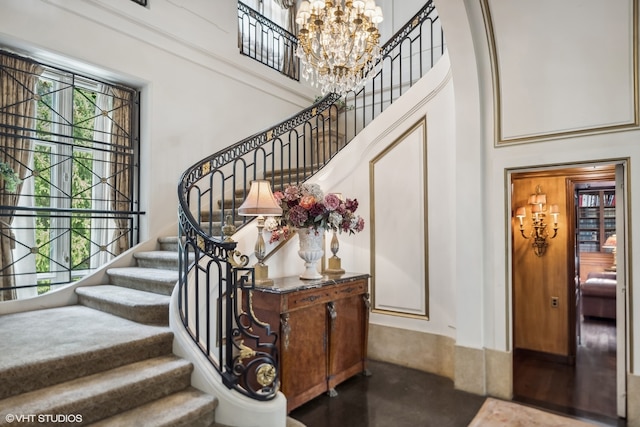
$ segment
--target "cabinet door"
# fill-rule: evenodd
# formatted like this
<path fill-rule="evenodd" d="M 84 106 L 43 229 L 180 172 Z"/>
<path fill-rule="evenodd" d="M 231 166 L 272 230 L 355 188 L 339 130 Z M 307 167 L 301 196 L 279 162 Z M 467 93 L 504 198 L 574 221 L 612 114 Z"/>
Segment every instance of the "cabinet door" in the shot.
<path fill-rule="evenodd" d="M 366 339 L 368 319 L 367 301 L 362 293 L 337 300 L 328 304 L 329 324 L 329 374 L 328 383 L 330 390 L 346 379 L 365 370 L 366 348 Z"/>
<path fill-rule="evenodd" d="M 325 304 L 317 304 L 282 315 L 281 326 L 281 379 L 282 391 L 287 398 L 287 406 L 288 412 L 294 408 L 327 390 L 326 380 L 327 376 L 327 317 Z"/>

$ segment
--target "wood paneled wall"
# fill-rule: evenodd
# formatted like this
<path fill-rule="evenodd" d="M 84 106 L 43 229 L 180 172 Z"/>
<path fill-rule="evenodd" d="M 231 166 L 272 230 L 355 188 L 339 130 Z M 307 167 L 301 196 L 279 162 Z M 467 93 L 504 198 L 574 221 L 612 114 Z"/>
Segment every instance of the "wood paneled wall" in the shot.
<path fill-rule="evenodd" d="M 569 293 L 570 286 L 569 279 L 568 246 L 569 236 L 567 211 L 568 191 L 565 176 L 538 177 L 513 178 L 512 213 L 518 206 L 526 206 L 528 217 L 525 221 L 525 236 L 531 231 L 530 209 L 527 203 L 529 196 L 534 193 L 537 185 L 541 185 L 543 191 L 547 196 L 547 204 L 557 204 L 560 210 L 558 235 L 555 239 L 547 240 L 549 244 L 545 254 L 539 258 L 534 252 L 531 246 L 531 239 L 524 239 L 519 232 L 519 222 L 512 214 L 513 234 L 513 278 L 514 348 L 525 349 L 565 356 L 569 355 L 569 320 L 570 308 Z M 552 307 L 552 297 L 558 297 L 558 307 Z"/>
<path fill-rule="evenodd" d="M 611 182 L 615 180 L 615 165 L 604 165 L 602 166 L 575 167 L 537 172 L 525 172 L 512 175 L 512 214 L 513 237 L 512 272 L 514 348 L 547 353 L 572 358 L 575 354 L 575 329 L 576 315 L 575 298 L 576 275 L 574 254 L 575 232 L 575 219 L 574 186 L 579 183 Z M 560 210 L 558 236 L 554 239 L 548 240 L 549 245 L 545 254 L 541 257 L 536 256 L 531 246 L 531 239 L 523 239 L 519 230 L 519 222 L 513 215 L 517 207 L 526 205 L 528 216 L 530 212 L 527 202 L 530 195 L 534 193 L 537 185 L 541 185 L 543 191 L 547 196 L 547 204 L 557 204 Z M 604 259 L 600 256 L 600 263 L 614 260 L 610 254 L 604 254 Z M 529 218 L 525 223 L 525 236 L 531 229 L 531 222 Z M 552 307 L 552 297 L 558 297 L 558 307 Z M 590 268 L 589 260 L 582 259 L 584 268 Z"/>

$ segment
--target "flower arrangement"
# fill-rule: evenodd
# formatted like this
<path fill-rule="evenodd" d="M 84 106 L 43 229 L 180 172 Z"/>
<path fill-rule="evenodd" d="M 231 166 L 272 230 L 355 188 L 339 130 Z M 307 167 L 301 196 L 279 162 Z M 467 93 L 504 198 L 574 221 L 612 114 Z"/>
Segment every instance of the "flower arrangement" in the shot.
<path fill-rule="evenodd" d="M 287 186 L 283 192 L 279 191 L 273 193 L 283 210 L 283 216 L 278 218 L 270 217 L 265 222 L 265 229 L 271 233 L 270 243 L 288 238 L 293 229 L 302 228 L 325 229 L 352 234 L 364 230 L 364 221 L 360 216 L 355 214 L 358 207 L 358 199 L 348 199 L 342 200 L 337 194 L 330 194 L 324 195 L 319 185 L 305 183 L 298 186 Z"/>
<path fill-rule="evenodd" d="M 5 190 L 11 193 L 15 192 L 18 185 L 22 182 L 16 173 L 11 167 L 10 165 L 4 162 L 0 161 L 0 177 L 4 182 L 4 186 Z"/>

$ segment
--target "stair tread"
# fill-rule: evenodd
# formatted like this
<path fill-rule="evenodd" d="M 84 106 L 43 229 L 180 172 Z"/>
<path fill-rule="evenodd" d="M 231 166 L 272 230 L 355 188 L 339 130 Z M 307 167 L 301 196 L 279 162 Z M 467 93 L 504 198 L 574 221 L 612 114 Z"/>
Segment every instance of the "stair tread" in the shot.
<path fill-rule="evenodd" d="M 83 414 L 83 409 L 105 407 L 104 410 L 113 410 L 117 408 L 109 408 L 109 398 L 120 398 L 125 392 L 138 393 L 148 393 L 145 383 L 152 382 L 163 376 L 167 376 L 167 382 L 171 383 L 181 375 L 189 376 L 192 369 L 191 363 L 173 355 L 166 355 L 130 364 L 102 372 L 7 398 L 0 402 L 0 420 L 4 420 L 6 414 L 48 414 Z"/>
<path fill-rule="evenodd" d="M 77 288 L 76 293 L 92 298 L 98 298 L 105 301 L 125 305 L 131 307 L 162 306 L 168 306 L 170 300 L 170 296 L 113 285 L 97 285 L 95 286 L 86 286 Z"/>
<path fill-rule="evenodd" d="M 161 268 L 143 267 L 119 267 L 117 268 L 111 268 L 106 271 L 109 278 L 109 284 L 164 295 L 170 296 L 179 279 L 179 271 Z"/>
<path fill-rule="evenodd" d="M 213 412 L 216 407 L 218 402 L 216 398 L 189 386 L 189 388 L 173 394 L 111 417 L 90 425 L 93 427 L 146 425 L 158 427 L 167 426 L 191 426 L 191 420 L 195 417 L 203 416 L 205 412 L 209 412 L 213 421 Z"/>
<path fill-rule="evenodd" d="M 1 316 L 0 340 L 3 348 L 0 357 L 0 377 L 3 377 L 2 372 L 9 369 L 18 368 L 29 370 L 32 365 L 55 361 L 71 356 L 84 357 L 89 353 L 99 352 L 116 345 L 121 345 L 132 341 L 145 340 L 157 336 L 172 336 L 170 329 L 162 326 L 143 325 L 120 317 L 79 305 L 31 311 Z M 28 324 L 28 333 L 23 332 Z"/>

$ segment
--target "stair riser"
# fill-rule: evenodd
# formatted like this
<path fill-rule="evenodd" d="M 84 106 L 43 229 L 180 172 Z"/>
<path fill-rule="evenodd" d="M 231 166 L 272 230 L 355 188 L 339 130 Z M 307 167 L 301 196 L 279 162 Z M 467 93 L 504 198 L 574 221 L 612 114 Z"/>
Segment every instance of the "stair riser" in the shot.
<path fill-rule="evenodd" d="M 145 268 L 156 268 L 172 270 L 177 271 L 179 270 L 179 262 L 177 258 L 175 260 L 153 259 L 141 258 L 137 258 L 137 266 Z"/>
<path fill-rule="evenodd" d="M 161 242 L 160 245 L 160 249 L 164 251 L 170 251 L 177 252 L 179 249 L 179 245 L 177 241 L 175 242 Z"/>
<path fill-rule="evenodd" d="M 82 413 L 84 417 L 92 422 L 117 414 L 166 396 L 184 389 L 190 386 L 190 380 L 192 367 L 175 370 L 157 377 L 150 378 L 142 382 L 139 382 L 132 386 L 128 385 L 110 393 L 106 393 L 102 396 L 84 401 L 76 413 Z M 72 410 L 68 412 L 57 412 L 60 413 L 74 413 Z"/>
<path fill-rule="evenodd" d="M 177 236 L 173 236 L 169 237 L 162 237 L 158 238 L 158 242 L 160 247 L 160 250 L 165 251 L 167 251 L 178 252 L 179 248 L 179 237 Z"/>
<path fill-rule="evenodd" d="M 108 313 L 143 324 L 168 326 L 169 322 L 169 304 L 156 305 L 152 306 L 127 306 L 96 298 L 89 297 L 85 295 L 78 295 L 78 299 L 79 303 L 85 306 Z"/>
<path fill-rule="evenodd" d="M 1 374 L 2 380 L 2 387 L 0 387 L 0 400 L 5 398 L 104 371 L 128 364 L 151 358 L 169 354 L 172 352 L 173 334 L 168 332 L 137 341 L 133 341 L 104 349 L 72 356 L 52 362 L 45 362 L 38 364 L 23 365 L 16 369 Z"/>
<path fill-rule="evenodd" d="M 134 426 L 179 427 L 213 427 L 215 420 L 215 409 L 218 403 L 216 399 L 193 388 L 189 388 L 183 391 L 134 409 L 100 421 L 91 427 Z"/>
<path fill-rule="evenodd" d="M 244 198 L 240 197 L 240 198 L 229 199 L 225 199 L 224 204 L 225 211 L 227 211 L 233 208 L 237 209 L 241 206 L 244 201 Z M 217 200 L 217 206 L 218 208 L 222 208 L 223 204 L 221 200 Z"/>
<path fill-rule="evenodd" d="M 213 222 L 210 227 L 209 223 L 204 222 L 200 224 L 202 225 L 201 226 L 206 233 L 213 236 L 217 237 L 222 236 L 222 224 L 219 222 Z M 236 228 L 238 228 L 243 225 L 243 221 L 236 221 L 235 224 Z"/>
<path fill-rule="evenodd" d="M 170 296 L 174 288 L 176 283 L 159 282 L 143 278 L 138 278 L 127 276 L 109 275 L 109 282 L 110 284 L 153 293 Z"/>
<path fill-rule="evenodd" d="M 208 224 L 209 221 L 211 221 L 215 224 L 220 224 L 222 221 L 222 211 L 214 209 L 212 212 L 202 211 L 199 218 L 200 224 Z M 241 226 L 244 222 L 243 217 L 239 215 L 236 210 L 235 215 L 235 219 L 234 224 L 237 227 Z M 231 210 L 225 210 L 225 215 L 231 215 Z"/>

